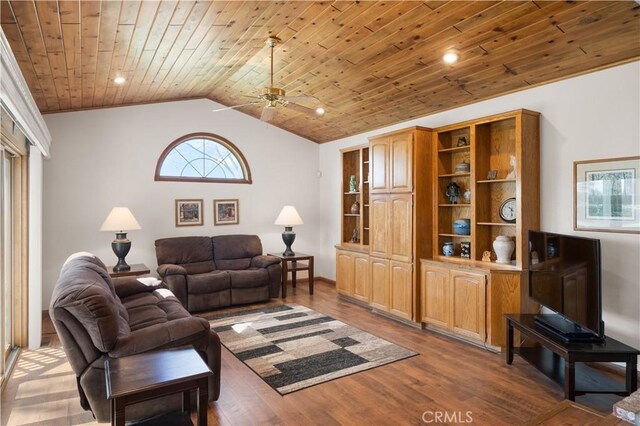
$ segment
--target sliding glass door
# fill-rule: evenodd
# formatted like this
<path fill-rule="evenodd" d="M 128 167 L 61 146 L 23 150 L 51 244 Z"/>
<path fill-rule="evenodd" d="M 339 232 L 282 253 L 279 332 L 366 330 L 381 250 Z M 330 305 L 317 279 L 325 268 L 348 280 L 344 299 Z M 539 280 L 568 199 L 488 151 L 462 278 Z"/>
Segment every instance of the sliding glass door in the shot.
<path fill-rule="evenodd" d="M 1 224 L 0 231 L 0 277 L 2 290 L 1 295 L 0 314 L 2 325 L 1 329 L 2 353 L 2 377 L 6 376 L 9 366 L 8 359 L 15 347 L 14 330 L 15 306 L 15 298 L 13 274 L 13 246 L 14 242 L 13 235 L 13 219 L 14 203 L 13 190 L 14 160 L 12 155 L 5 148 L 0 148 L 0 220 Z"/>

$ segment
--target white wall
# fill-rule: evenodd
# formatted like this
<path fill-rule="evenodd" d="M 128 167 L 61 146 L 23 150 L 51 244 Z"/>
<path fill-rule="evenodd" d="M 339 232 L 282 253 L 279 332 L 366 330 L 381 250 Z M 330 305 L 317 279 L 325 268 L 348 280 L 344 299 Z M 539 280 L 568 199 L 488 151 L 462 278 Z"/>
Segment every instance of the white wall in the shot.
<path fill-rule="evenodd" d="M 296 207 L 306 224 L 294 227 L 297 237 L 293 249 L 313 253 L 318 251 L 319 223 L 317 163 L 319 146 L 311 141 L 294 135 L 233 110 L 212 113 L 219 105 L 206 99 L 46 115 L 45 120 L 53 137 L 52 158 L 44 163 L 44 252 L 42 308 L 46 310 L 62 264 L 68 255 L 77 251 L 95 252 L 107 265 L 113 265 L 117 260 L 110 247 L 115 234 L 98 230 L 113 206 L 128 206 L 143 229 L 127 234 L 133 245 L 127 259 L 128 263 L 144 263 L 155 271 L 156 265 L 154 239 L 176 236 L 245 233 L 260 235 L 265 251 L 284 250 L 281 235 L 283 228 L 272 224 L 283 205 L 290 204 Z M 180 136 L 195 132 L 210 132 L 228 139 L 242 151 L 251 169 L 253 184 L 154 182 L 154 173 L 158 157 L 169 144 Z M 204 226 L 175 228 L 174 199 L 204 198 Z M 239 225 L 213 226 L 213 199 L 239 198 Z"/>
<path fill-rule="evenodd" d="M 42 239 L 43 169 L 43 158 L 41 153 L 36 147 L 31 147 L 29 158 L 29 192 L 28 196 L 29 212 L 29 233 L 28 250 L 29 256 L 28 277 L 28 345 L 31 350 L 40 347 L 42 332 L 42 317 L 41 313 L 42 297 Z"/>
<path fill-rule="evenodd" d="M 369 136 L 409 126 L 418 125 L 432 128 L 521 108 L 541 112 L 541 229 L 545 231 L 579 235 L 601 239 L 603 262 L 603 312 L 607 335 L 617 338 L 635 347 L 640 348 L 640 235 L 611 233 L 573 232 L 573 161 L 640 155 L 640 62 L 632 63 L 481 102 L 321 145 L 320 150 L 320 169 L 323 175 L 320 188 L 321 245 L 318 274 L 335 280 L 334 244 L 340 241 L 340 148 L 366 143 Z"/>

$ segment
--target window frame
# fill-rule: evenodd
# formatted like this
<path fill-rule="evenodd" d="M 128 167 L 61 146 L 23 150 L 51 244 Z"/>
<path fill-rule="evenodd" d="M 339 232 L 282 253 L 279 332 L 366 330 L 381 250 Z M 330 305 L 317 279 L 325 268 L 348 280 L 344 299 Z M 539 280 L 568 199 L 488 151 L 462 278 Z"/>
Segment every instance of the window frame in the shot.
<path fill-rule="evenodd" d="M 252 179 L 249 165 L 245 157 L 239 149 L 231 142 L 225 138 L 212 133 L 202 132 L 198 132 L 185 135 L 175 140 L 166 147 L 161 154 L 157 162 L 154 179 L 156 181 L 191 182 L 223 183 L 252 184 Z M 237 179 L 235 178 L 215 178 L 193 177 L 167 176 L 160 175 L 161 168 L 168 154 L 177 146 L 190 139 L 202 138 L 211 140 L 224 146 L 234 154 L 239 162 L 246 178 Z"/>

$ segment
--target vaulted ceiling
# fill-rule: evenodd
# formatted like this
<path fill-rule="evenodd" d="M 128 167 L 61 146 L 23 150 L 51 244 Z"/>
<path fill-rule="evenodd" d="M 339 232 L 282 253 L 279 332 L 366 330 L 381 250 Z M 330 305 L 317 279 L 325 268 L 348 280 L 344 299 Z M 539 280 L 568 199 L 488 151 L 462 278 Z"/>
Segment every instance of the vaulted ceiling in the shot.
<path fill-rule="evenodd" d="M 228 105 L 248 102 L 244 95 L 257 95 L 260 88 L 269 85 L 269 48 L 264 45 L 267 36 L 276 36 L 283 41 L 275 49 L 275 85 L 286 90 L 288 96 L 305 95 L 318 97 L 326 107 L 327 113 L 320 119 L 283 108 L 272 124 L 320 143 L 594 70 L 640 58 L 640 6 L 634 1 L 561 2 L 557 1 L 319 1 L 24 1 L 1 1 L 1 24 L 37 104 L 44 113 L 203 97 Z M 445 66 L 440 57 L 451 47 L 460 52 L 460 62 Z M 261 107 L 250 105 L 239 110 L 259 118 Z M 119 76 L 127 78 L 123 85 L 114 84 L 113 79 Z"/>

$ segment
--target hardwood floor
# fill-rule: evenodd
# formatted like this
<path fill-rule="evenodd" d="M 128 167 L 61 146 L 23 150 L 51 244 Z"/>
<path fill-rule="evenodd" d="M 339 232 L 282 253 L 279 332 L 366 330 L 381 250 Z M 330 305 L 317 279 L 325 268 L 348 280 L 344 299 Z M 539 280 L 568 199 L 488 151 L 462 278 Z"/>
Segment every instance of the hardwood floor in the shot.
<path fill-rule="evenodd" d="M 402 425 L 420 425 L 434 419 L 438 412 L 448 413 L 449 423 L 464 423 L 500 425 L 518 425 L 550 409 L 562 399 L 562 389 L 517 356 L 512 366 L 505 365 L 503 356 L 430 332 L 413 328 L 374 314 L 366 309 L 338 299 L 333 285 L 317 280 L 314 295 L 310 297 L 305 282 L 290 291 L 285 301 L 304 305 L 416 352 L 421 355 L 281 396 L 223 347 L 222 354 L 221 396 L 219 400 L 209 404 L 208 419 L 210 425 Z M 62 425 L 92 424 L 91 414 L 82 410 L 79 403 L 74 376 L 50 324 L 45 323 L 43 341 L 51 345 L 35 351 L 24 351 L 13 375 L 2 394 L 1 402 L 2 410 L 1 425 Z M 611 408 L 612 398 L 598 396 L 578 397 L 579 402 L 607 411 Z"/>

